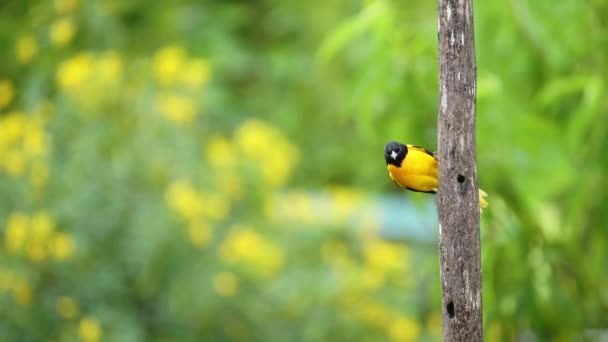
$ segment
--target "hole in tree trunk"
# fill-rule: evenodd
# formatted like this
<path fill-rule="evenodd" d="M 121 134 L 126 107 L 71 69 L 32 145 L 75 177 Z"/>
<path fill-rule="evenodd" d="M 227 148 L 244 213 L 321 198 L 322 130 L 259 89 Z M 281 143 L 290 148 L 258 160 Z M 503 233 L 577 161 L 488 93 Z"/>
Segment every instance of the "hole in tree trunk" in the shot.
<path fill-rule="evenodd" d="M 447 304 L 446 309 L 446 310 L 448 314 L 449 318 L 453 318 L 454 316 L 454 306 L 453 301 L 451 301 Z"/>
<path fill-rule="evenodd" d="M 458 173 L 457 180 L 459 183 L 463 183 L 465 181 L 465 177 L 463 175 L 459 174 Z"/>

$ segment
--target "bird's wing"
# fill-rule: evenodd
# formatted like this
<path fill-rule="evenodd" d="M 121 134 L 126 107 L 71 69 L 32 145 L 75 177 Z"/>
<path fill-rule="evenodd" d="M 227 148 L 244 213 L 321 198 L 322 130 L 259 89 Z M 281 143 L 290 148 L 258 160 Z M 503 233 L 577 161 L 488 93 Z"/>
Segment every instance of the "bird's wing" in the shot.
<path fill-rule="evenodd" d="M 407 145 L 408 149 L 412 149 L 417 150 L 421 152 L 425 153 L 431 156 L 436 160 L 437 160 L 437 156 L 436 154 L 429 151 L 424 148 L 418 146 L 412 145 Z"/>

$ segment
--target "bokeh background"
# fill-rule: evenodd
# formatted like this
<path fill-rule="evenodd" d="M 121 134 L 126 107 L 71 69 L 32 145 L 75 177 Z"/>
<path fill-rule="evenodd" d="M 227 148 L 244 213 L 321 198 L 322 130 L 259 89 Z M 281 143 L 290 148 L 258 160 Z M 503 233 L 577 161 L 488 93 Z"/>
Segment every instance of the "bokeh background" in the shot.
<path fill-rule="evenodd" d="M 307 1 L 81 0 L 3 0 L 0 5 L 0 338 L 5 341 L 440 341 L 441 314 L 435 207 L 432 196 L 401 191 L 387 177 L 382 151 L 386 141 L 397 140 L 435 150 L 438 83 L 436 3 L 432 1 L 358 0 Z M 475 1 L 478 90 L 477 150 L 479 183 L 489 194 L 490 206 L 482 216 L 484 334 L 489 341 L 515 340 L 542 341 L 599 340 L 608 327 L 608 220 L 607 173 L 608 0 L 512 1 Z"/>

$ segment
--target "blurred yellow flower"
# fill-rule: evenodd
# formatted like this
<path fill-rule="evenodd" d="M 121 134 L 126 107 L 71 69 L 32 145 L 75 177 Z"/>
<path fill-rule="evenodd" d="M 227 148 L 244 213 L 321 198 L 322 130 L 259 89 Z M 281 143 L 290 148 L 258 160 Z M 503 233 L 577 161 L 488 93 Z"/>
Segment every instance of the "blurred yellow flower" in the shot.
<path fill-rule="evenodd" d="M 12 289 L 15 277 L 15 276 L 10 270 L 6 270 L 0 269 L 0 293 L 5 292 L 11 289 Z"/>
<path fill-rule="evenodd" d="M 386 278 L 385 274 L 375 269 L 367 268 L 369 267 L 364 267 L 361 271 L 360 277 L 362 286 L 369 290 L 374 290 L 378 289 L 383 286 L 386 282 Z"/>
<path fill-rule="evenodd" d="M 226 218 L 230 210 L 230 203 L 228 199 L 224 194 L 215 192 L 208 192 L 201 195 L 205 199 L 206 205 L 203 209 L 203 213 L 205 217 L 215 221 L 220 221 Z"/>
<path fill-rule="evenodd" d="M 381 303 L 372 300 L 368 300 L 365 302 L 360 304 L 356 309 L 361 311 L 359 314 L 361 320 L 362 320 L 370 326 L 377 328 L 385 328 L 389 322 L 391 316 L 391 312 L 388 307 Z"/>
<path fill-rule="evenodd" d="M 197 113 L 197 107 L 195 101 L 191 97 L 183 95 L 165 93 L 157 96 L 156 104 L 160 113 L 166 118 L 179 124 L 189 124 L 193 121 Z"/>
<path fill-rule="evenodd" d="M 24 245 L 27 235 L 30 223 L 29 218 L 24 214 L 20 212 L 15 212 L 10 215 L 6 224 L 5 237 L 5 247 L 8 252 L 15 253 L 21 251 Z"/>
<path fill-rule="evenodd" d="M 100 340 L 102 335 L 102 329 L 97 319 L 93 317 L 88 316 L 81 319 L 79 323 L 78 333 L 81 340 L 85 342 L 96 342 Z"/>
<path fill-rule="evenodd" d="M 247 226 L 241 225 L 235 225 L 220 246 L 219 254 L 223 261 L 233 264 L 237 264 L 244 267 L 256 276 L 267 277 L 276 274 L 282 267 L 284 258 L 283 251 L 280 246 L 271 241 L 267 240 L 260 234 Z"/>
<path fill-rule="evenodd" d="M 196 220 L 201 218 L 204 208 L 203 200 L 199 194 L 189 181 L 180 179 L 172 182 L 169 186 L 166 192 L 165 199 L 170 209 L 183 218 L 189 220 Z"/>
<path fill-rule="evenodd" d="M 7 107 L 12 101 L 14 97 L 14 88 L 13 83 L 9 80 L 0 80 L 0 110 L 1 110 Z"/>
<path fill-rule="evenodd" d="M 338 258 L 343 257 L 348 255 L 348 249 L 346 245 L 340 240 L 331 239 L 325 241 L 321 246 L 321 254 L 324 261 L 328 263 L 332 263 Z"/>
<path fill-rule="evenodd" d="M 420 324 L 415 320 L 411 318 L 403 316 L 399 316 L 399 317 L 393 320 L 390 326 L 389 330 L 389 334 L 392 340 L 398 342 L 404 342 L 417 341 L 420 337 L 420 330 L 421 332 Z"/>
<path fill-rule="evenodd" d="M 40 161 L 36 161 L 31 164 L 30 170 L 30 176 L 29 174 L 31 184 L 36 188 L 41 188 L 45 186 L 48 182 L 49 172 L 47 164 Z"/>
<path fill-rule="evenodd" d="M 253 160 L 264 160 L 267 155 L 272 152 L 278 139 L 280 140 L 278 132 L 272 127 L 260 120 L 255 119 L 251 119 L 244 122 L 241 126 L 237 128 L 234 134 L 234 138 L 237 145 L 243 152 L 246 157 Z"/>
<path fill-rule="evenodd" d="M 48 213 L 44 212 L 38 212 L 31 219 L 30 237 L 26 249 L 27 254 L 31 261 L 40 262 L 47 256 L 47 248 L 46 248 L 54 229 L 54 222 Z"/>
<path fill-rule="evenodd" d="M 4 162 L 4 166 L 10 175 L 16 177 L 20 176 L 24 173 L 25 169 L 25 157 L 21 151 L 13 150 L 9 150 L 6 155 Z"/>
<path fill-rule="evenodd" d="M 66 14 L 70 12 L 73 12 L 78 6 L 78 0 L 55 0 L 54 3 L 55 10 L 60 14 Z"/>
<path fill-rule="evenodd" d="M 79 306 L 77 302 L 73 298 L 66 296 L 59 296 L 56 301 L 56 309 L 61 317 L 68 320 L 76 318 L 78 315 L 79 310 Z"/>
<path fill-rule="evenodd" d="M 39 118 L 43 121 L 45 121 L 49 119 L 54 113 L 55 109 L 55 107 L 54 103 L 47 99 L 42 99 L 34 108 L 33 113 L 35 117 Z"/>
<path fill-rule="evenodd" d="M 243 183 L 243 179 L 237 175 L 237 172 L 222 172 L 217 174 L 218 179 L 217 181 L 218 187 L 220 191 L 231 199 L 239 199 L 243 197 L 245 188 Z"/>
<path fill-rule="evenodd" d="M 269 154 L 261 166 L 262 176 L 265 183 L 271 186 L 278 187 L 284 184 L 287 180 L 294 163 L 293 158 L 287 148 L 279 144 L 275 146 L 276 150 Z"/>
<path fill-rule="evenodd" d="M 484 328 L 486 337 L 488 341 L 498 341 L 505 340 L 505 335 L 503 331 L 503 330 L 507 330 L 502 327 L 502 326 L 499 321 L 496 320 L 490 323 L 489 323 L 487 328 Z M 515 340 L 515 338 L 512 338 L 508 340 Z"/>
<path fill-rule="evenodd" d="M 195 89 L 204 85 L 207 83 L 211 76 L 211 70 L 207 61 L 203 59 L 199 58 L 194 59 L 190 60 L 184 65 L 182 74 L 181 75 L 182 82 L 186 85 L 194 89 Z"/>
<path fill-rule="evenodd" d="M 204 247 L 208 245 L 211 241 L 212 235 L 213 233 L 210 226 L 200 220 L 194 220 L 188 224 L 188 236 L 193 245 L 197 247 Z"/>
<path fill-rule="evenodd" d="M 168 46 L 161 49 L 156 53 L 153 59 L 153 69 L 160 84 L 164 86 L 171 86 L 175 84 L 179 75 L 183 68 L 186 57 L 186 53 L 182 46 L 173 45 L 172 46 Z"/>
<path fill-rule="evenodd" d="M 214 136 L 209 139 L 204 151 L 205 155 L 211 166 L 221 169 L 228 168 L 234 165 L 235 160 L 239 157 L 235 155 L 237 151 L 234 146 L 229 140 L 224 137 L 220 136 Z"/>
<path fill-rule="evenodd" d="M 233 273 L 229 272 L 219 272 L 213 276 L 213 287 L 215 291 L 219 296 L 226 297 L 233 297 L 237 293 L 238 289 L 238 279 Z"/>
<path fill-rule="evenodd" d="M 335 205 L 335 220 L 339 223 L 343 223 L 347 220 L 353 217 L 354 214 L 360 211 L 364 198 L 364 194 L 359 191 L 352 188 L 335 186 L 328 189 L 331 197 Z"/>
<path fill-rule="evenodd" d="M 315 211 L 313 198 L 309 194 L 302 190 L 292 190 L 285 194 L 284 196 L 274 199 L 274 207 L 271 214 L 274 218 L 281 219 L 284 221 L 296 221 L 302 223 L 311 223 L 318 219 L 318 216 Z M 327 227 L 324 225 L 317 225 L 320 227 Z"/>
<path fill-rule="evenodd" d="M 50 236 L 55 228 L 54 222 L 52 218 L 48 213 L 44 211 L 40 211 L 33 216 L 31 220 L 31 230 L 32 238 L 38 240 L 47 241 Z"/>
<path fill-rule="evenodd" d="M 58 85 L 65 91 L 76 91 L 86 82 L 90 74 L 93 62 L 93 56 L 89 53 L 84 52 L 79 54 L 76 56 L 63 62 L 59 67 L 56 76 Z"/>
<path fill-rule="evenodd" d="M 55 259 L 60 260 L 65 260 L 70 258 L 74 254 L 75 248 L 75 243 L 72 237 L 66 233 L 61 232 L 54 234 L 54 235 L 51 241 L 51 247 L 50 245 L 51 252 Z"/>
<path fill-rule="evenodd" d="M 28 129 L 24 133 L 23 140 L 23 144 L 24 152 L 28 157 L 33 158 L 37 158 L 42 156 L 46 153 L 47 149 L 47 141 L 45 133 L 43 129 L 40 125 L 29 125 Z"/>
<path fill-rule="evenodd" d="M 14 282 L 13 287 L 13 296 L 17 303 L 24 306 L 28 306 L 32 303 L 33 295 L 32 290 L 30 284 L 25 280 L 20 278 L 16 278 Z"/>
<path fill-rule="evenodd" d="M 251 163 L 255 165 L 260 169 L 264 182 L 268 185 L 277 187 L 283 185 L 286 181 L 292 170 L 299 158 L 299 152 L 279 131 L 262 121 L 256 119 L 252 119 L 245 122 L 235 131 L 234 136 L 235 142 L 244 156 Z"/>
<path fill-rule="evenodd" d="M 21 138 L 25 129 L 26 123 L 26 118 L 23 112 L 14 111 L 1 118 L 0 116 L 0 140 L 2 143 L 2 145 L 6 145 L 14 143 Z"/>
<path fill-rule="evenodd" d="M 409 261 L 409 253 L 405 246 L 394 244 L 378 239 L 367 240 L 364 252 L 364 257 L 367 265 L 380 271 L 386 272 L 388 274 L 399 272 L 404 272 Z"/>
<path fill-rule="evenodd" d="M 115 51 L 106 51 L 98 57 L 96 70 L 100 80 L 103 84 L 107 85 L 111 85 L 120 80 L 122 73 L 123 68 L 123 64 L 121 56 Z"/>
<path fill-rule="evenodd" d="M 430 335 L 438 337 L 442 337 L 442 317 L 441 312 L 433 312 L 429 317 L 427 321 L 426 328 Z M 501 339 L 499 339 L 489 339 L 489 341 L 497 341 Z"/>
<path fill-rule="evenodd" d="M 16 42 L 15 52 L 17 61 L 23 64 L 28 63 L 35 57 L 38 52 L 38 43 L 33 35 L 26 35 L 19 38 Z"/>
<path fill-rule="evenodd" d="M 43 241 L 39 240 L 31 240 L 33 241 L 29 241 L 26 245 L 26 253 L 29 259 L 34 262 L 40 262 L 44 260 L 47 254 L 47 250 L 45 249 L 45 245 Z"/>
<path fill-rule="evenodd" d="M 71 17 L 65 17 L 57 20 L 51 25 L 50 32 L 50 40 L 53 45 L 58 46 L 62 46 L 66 45 L 72 41 L 76 33 L 76 25 L 74 21 Z"/>
<path fill-rule="evenodd" d="M 381 219 L 377 215 L 377 213 L 367 211 L 360 215 L 359 215 L 356 223 L 356 227 L 363 240 L 369 236 L 373 236 L 377 235 L 380 231 L 382 226 Z M 359 207 L 354 215 L 361 212 Z M 363 205 L 362 201 L 359 205 Z"/>

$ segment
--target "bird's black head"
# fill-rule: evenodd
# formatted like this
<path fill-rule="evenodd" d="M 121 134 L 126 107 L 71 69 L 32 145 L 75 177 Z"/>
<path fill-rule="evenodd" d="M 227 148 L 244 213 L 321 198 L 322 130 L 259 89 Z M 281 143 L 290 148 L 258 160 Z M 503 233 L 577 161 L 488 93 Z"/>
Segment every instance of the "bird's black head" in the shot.
<path fill-rule="evenodd" d="M 387 164 L 391 164 L 399 167 L 406 156 L 408 152 L 407 147 L 403 144 L 394 141 L 386 144 L 384 151 L 384 156 Z"/>

